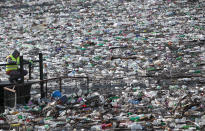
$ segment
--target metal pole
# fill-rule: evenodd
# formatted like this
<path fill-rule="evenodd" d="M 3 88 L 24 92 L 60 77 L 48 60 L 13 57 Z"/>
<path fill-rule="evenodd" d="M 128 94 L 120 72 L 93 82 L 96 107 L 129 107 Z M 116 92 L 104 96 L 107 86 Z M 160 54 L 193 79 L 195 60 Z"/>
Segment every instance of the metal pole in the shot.
<path fill-rule="evenodd" d="M 42 53 L 39 53 L 39 65 L 40 69 L 39 67 L 40 71 L 40 80 L 43 80 L 43 64 Z M 44 82 L 40 82 L 41 94 L 41 98 L 44 98 L 45 96 L 44 88 L 43 85 L 44 87 Z"/>
<path fill-rule="evenodd" d="M 0 88 L 0 113 L 4 113 L 5 109 L 4 100 L 4 94 L 5 92 L 3 87 L 1 85 Z"/>
<path fill-rule="evenodd" d="M 24 74 L 23 69 L 24 71 L 23 64 L 24 64 L 23 61 L 23 56 L 20 56 L 20 71 L 21 83 L 24 83 Z"/>
<path fill-rule="evenodd" d="M 31 64 L 29 62 L 29 81 L 31 78 Z"/>

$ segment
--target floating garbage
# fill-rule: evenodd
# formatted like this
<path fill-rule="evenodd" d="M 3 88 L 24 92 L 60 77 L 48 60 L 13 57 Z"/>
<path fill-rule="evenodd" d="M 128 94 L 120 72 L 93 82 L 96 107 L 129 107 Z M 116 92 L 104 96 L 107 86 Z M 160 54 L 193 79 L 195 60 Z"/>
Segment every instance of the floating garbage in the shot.
<path fill-rule="evenodd" d="M 8 0 L 6 1 L 0 1 L 0 64 L 5 63 L 5 58 L 15 49 L 20 50 L 22 55 L 29 59 L 36 59 L 36 54 L 42 52 L 44 57 L 44 79 L 57 78 L 61 76 L 67 76 L 71 77 L 86 76 L 89 78 L 89 83 L 79 80 L 62 79 L 62 90 L 58 90 L 60 81 L 53 80 L 52 82 L 44 83 L 48 88 L 48 96 L 40 100 L 39 85 L 32 85 L 31 92 L 31 97 L 27 104 L 21 105 L 17 104 L 15 109 L 7 106 L 6 109 L 0 116 L 0 129 L 39 130 L 133 130 L 204 130 L 205 123 L 204 108 L 204 68 L 205 52 L 204 37 L 204 10 L 205 2 L 201 0 L 196 1 L 192 0 L 149 0 L 145 1 L 133 0 L 113 0 L 109 1 L 101 0 L 76 0 L 66 1 L 40 0 L 40 1 L 28 0 L 19 2 Z M 9 79 L 5 72 L 5 67 L 0 67 L 0 83 Z M 32 72 L 32 77 L 34 80 L 38 79 L 39 72 L 39 68 L 34 68 Z M 14 98 L 7 97 L 9 100 Z"/>

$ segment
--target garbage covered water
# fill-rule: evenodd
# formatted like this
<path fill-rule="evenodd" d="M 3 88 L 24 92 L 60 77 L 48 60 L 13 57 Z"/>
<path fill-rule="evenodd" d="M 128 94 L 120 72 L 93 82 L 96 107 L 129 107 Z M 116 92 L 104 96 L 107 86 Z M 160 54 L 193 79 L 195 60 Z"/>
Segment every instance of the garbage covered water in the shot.
<path fill-rule="evenodd" d="M 31 97 L 27 104 L 22 105 L 18 104 L 14 107 L 6 107 L 6 111 L 0 115 L 0 128 L 7 130 L 77 130 L 133 130 L 204 130 L 205 120 L 204 108 L 205 104 L 204 94 L 205 53 L 205 28 L 204 24 L 205 4 L 204 0 L 116 0 L 72 0 L 68 1 L 62 0 L 28 0 L 20 1 L 9 0 L 0 2 L 0 62 L 5 64 L 5 57 L 11 53 L 14 48 L 20 50 L 24 58 L 33 60 L 38 59 L 38 53 L 43 53 L 44 61 L 44 74 L 46 78 L 51 78 L 63 76 L 85 76 L 89 78 L 88 89 L 84 80 L 68 80 L 66 79 L 62 81 L 62 91 L 59 90 L 59 85 L 57 81 L 48 82 L 48 97 L 40 99 L 40 91 L 38 85 L 32 85 L 31 93 Z M 0 81 L 5 81 L 9 78 L 5 73 L 5 67 L 0 67 Z M 33 79 L 38 79 L 38 68 L 34 68 L 32 75 Z"/>

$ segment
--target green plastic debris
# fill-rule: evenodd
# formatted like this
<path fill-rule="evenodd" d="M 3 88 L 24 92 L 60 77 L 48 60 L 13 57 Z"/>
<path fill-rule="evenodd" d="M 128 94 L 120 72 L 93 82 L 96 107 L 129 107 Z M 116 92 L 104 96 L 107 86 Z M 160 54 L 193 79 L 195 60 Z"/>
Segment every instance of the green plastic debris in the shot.
<path fill-rule="evenodd" d="M 133 92 L 136 92 L 138 90 L 135 88 L 133 88 Z"/>
<path fill-rule="evenodd" d="M 121 37 L 116 37 L 116 39 L 121 39 Z"/>
<path fill-rule="evenodd" d="M 132 113 L 130 112 L 128 112 L 128 115 L 132 115 Z"/>
<path fill-rule="evenodd" d="M 189 125 L 185 125 L 181 128 L 185 129 L 189 129 L 191 127 Z"/>
<path fill-rule="evenodd" d="M 194 73 L 199 74 L 197 73 L 201 73 L 201 70 L 195 70 Z"/>
<path fill-rule="evenodd" d="M 44 125 L 45 129 L 48 129 L 49 127 L 49 125 Z"/>
<path fill-rule="evenodd" d="M 28 110 L 30 108 L 28 106 L 24 106 L 24 109 Z"/>
<path fill-rule="evenodd" d="M 141 118 L 138 116 L 136 117 L 130 117 L 130 120 L 133 121 L 139 120 Z"/>
<path fill-rule="evenodd" d="M 151 105 L 149 105 L 148 108 L 153 108 L 153 106 Z"/>
<path fill-rule="evenodd" d="M 141 120 L 137 119 L 136 118 L 135 122 L 139 122 Z"/>
<path fill-rule="evenodd" d="M 53 28 L 48 29 L 51 31 L 52 31 L 55 29 Z"/>
<path fill-rule="evenodd" d="M 46 118 L 43 119 L 45 120 L 52 120 L 54 118 L 50 117 L 46 117 Z"/>
<path fill-rule="evenodd" d="M 86 48 L 80 48 L 80 50 L 86 50 Z"/>
<path fill-rule="evenodd" d="M 100 60 L 102 58 L 99 56 L 94 57 L 95 60 Z"/>
<path fill-rule="evenodd" d="M 84 47 L 86 47 L 91 46 L 89 44 L 85 44 Z"/>
<path fill-rule="evenodd" d="M 179 37 L 183 37 L 182 38 L 186 36 L 184 35 L 179 35 Z"/>
<path fill-rule="evenodd" d="M 148 40 L 148 38 L 143 38 L 143 40 Z"/>
<path fill-rule="evenodd" d="M 155 88 L 160 89 L 161 89 L 161 86 L 158 86 Z"/>
<path fill-rule="evenodd" d="M 175 59 L 177 60 L 181 60 L 183 58 L 180 56 Z"/>
<path fill-rule="evenodd" d="M 196 130 L 200 130 L 200 127 L 198 126 L 196 126 Z"/>
<path fill-rule="evenodd" d="M 103 46 L 105 44 L 98 44 L 98 46 Z"/>
<path fill-rule="evenodd" d="M 116 96 L 115 97 L 111 97 L 110 100 L 115 100 L 121 98 Z"/>
<path fill-rule="evenodd" d="M 38 111 L 41 111 L 42 109 L 42 107 L 38 107 Z"/>
<path fill-rule="evenodd" d="M 169 88 L 170 90 L 177 89 L 180 87 L 177 85 L 173 85 L 175 86 L 170 85 Z"/>
<path fill-rule="evenodd" d="M 146 70 L 151 71 L 157 70 L 153 67 L 151 67 Z"/>
<path fill-rule="evenodd" d="M 162 127 L 163 126 L 167 124 L 165 122 L 161 122 Z"/>
<path fill-rule="evenodd" d="M 91 62 L 91 66 L 94 67 L 96 65 L 92 63 Z"/>
<path fill-rule="evenodd" d="M 18 119 L 23 119 L 23 116 L 22 115 L 18 115 Z"/>

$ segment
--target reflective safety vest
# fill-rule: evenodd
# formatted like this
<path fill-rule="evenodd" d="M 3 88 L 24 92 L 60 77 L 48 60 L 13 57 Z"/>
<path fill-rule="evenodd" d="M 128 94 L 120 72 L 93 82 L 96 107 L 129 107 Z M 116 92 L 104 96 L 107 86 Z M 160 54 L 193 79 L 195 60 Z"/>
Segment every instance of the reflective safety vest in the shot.
<path fill-rule="evenodd" d="M 14 56 L 13 58 L 13 55 L 9 55 L 8 57 L 7 55 L 7 60 L 9 57 L 13 60 L 11 61 L 15 61 L 16 63 L 16 65 L 6 65 L 6 71 L 9 71 L 18 70 L 18 66 L 20 63 L 20 57 L 17 57 L 17 60 Z M 9 64 L 8 62 L 7 64 Z"/>

